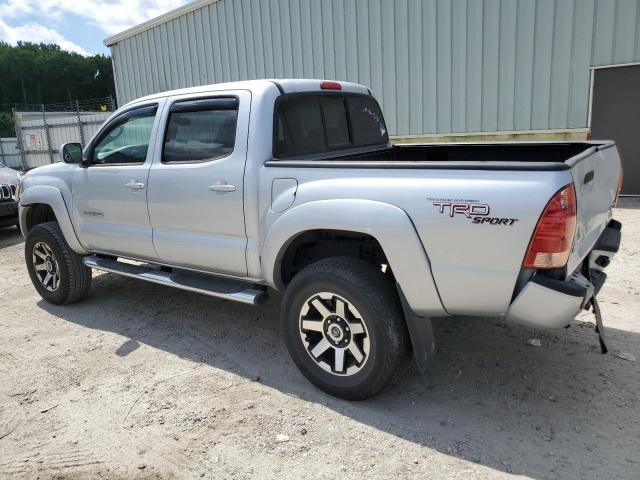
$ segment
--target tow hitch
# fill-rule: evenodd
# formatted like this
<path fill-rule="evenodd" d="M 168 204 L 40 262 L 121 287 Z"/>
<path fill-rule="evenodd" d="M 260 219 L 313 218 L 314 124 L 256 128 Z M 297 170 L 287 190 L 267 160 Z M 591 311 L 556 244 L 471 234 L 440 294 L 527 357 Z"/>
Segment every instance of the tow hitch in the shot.
<path fill-rule="evenodd" d="M 602 354 L 606 354 L 608 351 L 605 341 L 605 336 L 603 324 L 602 319 L 602 315 L 597 301 L 595 297 L 594 297 L 591 302 L 596 321 L 596 326 L 595 330 L 598 335 L 600 345 Z"/>
<path fill-rule="evenodd" d="M 590 306 L 595 316 L 596 324 L 595 330 L 598 335 L 602 355 L 608 352 L 605 340 L 605 335 L 601 311 L 598 303 L 596 297 L 604 283 L 606 279 L 606 275 L 603 270 L 610 262 L 611 257 L 618 251 L 621 239 L 621 223 L 615 220 L 611 220 L 594 247 L 590 255 L 585 269 L 587 278 L 594 287 L 594 291 L 590 300 L 585 307 L 588 310 Z"/>
<path fill-rule="evenodd" d="M 607 275 L 602 270 L 590 268 L 586 268 L 587 280 L 593 285 L 593 293 L 591 298 L 584 307 L 588 311 L 590 307 L 594 314 L 596 322 L 595 330 L 598 336 L 602 354 L 606 354 L 608 351 L 605 341 L 605 335 L 602 318 L 602 314 L 596 297 L 606 280 Z"/>
<path fill-rule="evenodd" d="M 574 282 L 582 286 L 587 292 L 582 308 L 588 311 L 592 310 L 595 316 L 596 322 L 595 330 L 598 335 L 601 349 L 601 353 L 605 354 L 608 350 L 605 341 L 605 336 L 601 311 L 597 299 L 597 295 L 604 284 L 607 276 L 602 270 L 592 269 L 585 265 L 583 269 L 583 274 L 575 273 L 570 277 Z"/>

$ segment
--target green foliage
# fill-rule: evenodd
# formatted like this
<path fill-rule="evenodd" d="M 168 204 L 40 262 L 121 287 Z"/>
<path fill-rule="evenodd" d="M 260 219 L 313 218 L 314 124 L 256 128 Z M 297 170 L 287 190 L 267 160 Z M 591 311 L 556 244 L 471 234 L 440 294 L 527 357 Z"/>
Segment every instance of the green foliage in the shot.
<path fill-rule="evenodd" d="M 15 137 L 15 131 L 13 121 L 10 113 L 4 112 L 0 112 L 0 137 Z"/>
<path fill-rule="evenodd" d="M 100 97 L 115 96 L 111 58 L 104 55 L 83 56 L 79 54 L 62 50 L 58 45 L 20 42 L 15 47 L 0 41 L 0 112 L 11 112 L 11 107 L 23 104 L 44 104 L 68 102 Z M 12 123 L 6 131 L 5 115 L 0 115 L 0 136 L 15 136 Z"/>

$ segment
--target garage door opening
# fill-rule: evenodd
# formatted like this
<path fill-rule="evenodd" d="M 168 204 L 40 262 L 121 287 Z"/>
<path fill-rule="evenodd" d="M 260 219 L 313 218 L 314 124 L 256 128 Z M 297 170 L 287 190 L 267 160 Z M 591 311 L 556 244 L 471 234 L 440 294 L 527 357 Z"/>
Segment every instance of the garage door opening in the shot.
<path fill-rule="evenodd" d="M 623 195 L 640 195 L 640 64 L 629 64 L 629 65 L 594 67 L 592 71 L 593 78 L 591 120 L 591 135 L 593 139 L 601 140 L 605 139 L 614 140 L 617 144 L 624 168 L 624 176 L 622 190 Z"/>

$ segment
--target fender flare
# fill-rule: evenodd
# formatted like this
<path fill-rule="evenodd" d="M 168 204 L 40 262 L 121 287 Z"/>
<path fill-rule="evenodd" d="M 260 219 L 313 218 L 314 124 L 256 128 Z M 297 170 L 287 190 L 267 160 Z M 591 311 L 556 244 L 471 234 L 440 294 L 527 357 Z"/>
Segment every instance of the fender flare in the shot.
<path fill-rule="evenodd" d="M 36 204 L 46 204 L 52 208 L 64 237 L 72 250 L 79 254 L 88 254 L 89 252 L 80 244 L 72 224 L 69 212 L 59 189 L 51 186 L 36 185 L 26 189 L 22 194 L 19 203 L 19 213 L 20 227 L 23 234 L 26 238 L 27 230 L 27 216 L 30 206 Z"/>
<path fill-rule="evenodd" d="M 375 238 L 383 249 L 397 282 L 400 286 L 409 306 L 418 316 L 442 316 L 447 315 L 441 301 L 432 275 L 430 263 L 424 248 L 412 222 L 405 211 L 394 205 L 377 201 L 357 199 L 334 199 L 308 202 L 287 210 L 270 227 L 263 242 L 261 263 L 262 275 L 268 284 L 277 289 L 284 288 L 280 275 L 281 263 L 287 248 L 295 238 L 307 231 L 327 229 L 366 234 Z"/>

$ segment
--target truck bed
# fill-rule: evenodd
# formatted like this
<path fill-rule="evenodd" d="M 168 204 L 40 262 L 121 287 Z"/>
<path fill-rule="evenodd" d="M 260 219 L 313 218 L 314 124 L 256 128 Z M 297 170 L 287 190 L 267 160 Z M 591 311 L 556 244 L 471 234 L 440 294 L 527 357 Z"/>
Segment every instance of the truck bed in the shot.
<path fill-rule="evenodd" d="M 459 162 L 505 162 L 564 163 L 571 158 L 593 147 L 594 143 L 584 142 L 567 142 L 563 143 L 535 142 L 521 143 L 485 143 L 425 144 L 401 144 L 393 146 L 392 154 L 395 161 Z"/>
<path fill-rule="evenodd" d="M 365 152 L 340 154 L 329 156 L 315 156 L 286 160 L 274 160 L 278 166 L 365 168 L 473 169 L 492 170 L 569 170 L 573 162 L 583 156 L 613 144 L 609 142 L 507 142 L 503 143 L 445 143 L 423 144 L 397 144 L 384 148 Z"/>
<path fill-rule="evenodd" d="M 542 211 L 555 193 L 572 181 L 575 186 L 578 209 L 575 243 L 566 268 L 566 276 L 574 272 L 591 249 L 610 219 L 610 208 L 615 198 L 619 172 L 619 159 L 614 142 L 527 142 L 521 143 L 434 144 L 401 144 L 355 154 L 267 161 L 262 182 L 272 195 L 271 180 L 275 178 L 295 178 L 298 184 L 294 206 L 327 198 L 352 198 L 387 203 L 399 207 L 410 217 L 426 251 L 442 303 L 449 314 L 503 314 L 508 308 L 527 247 Z M 453 215 L 436 207 L 439 202 L 485 205 L 491 218 L 507 219 L 507 225 L 477 224 L 463 214 Z M 464 292 L 459 289 L 464 280 Z"/>

